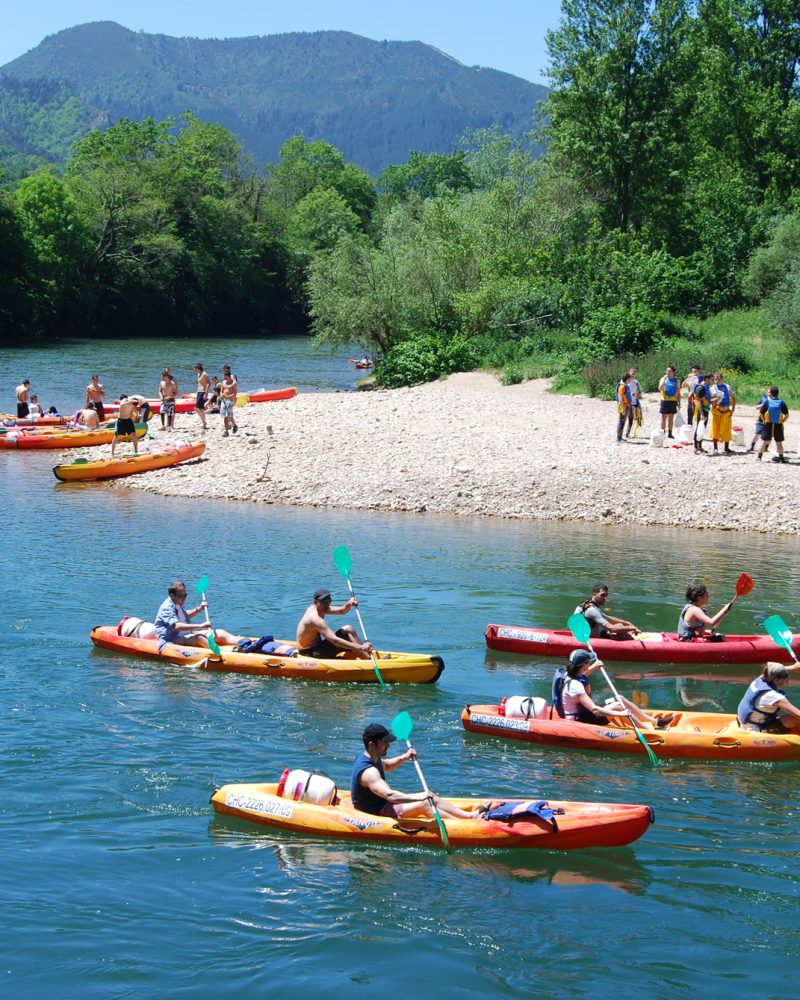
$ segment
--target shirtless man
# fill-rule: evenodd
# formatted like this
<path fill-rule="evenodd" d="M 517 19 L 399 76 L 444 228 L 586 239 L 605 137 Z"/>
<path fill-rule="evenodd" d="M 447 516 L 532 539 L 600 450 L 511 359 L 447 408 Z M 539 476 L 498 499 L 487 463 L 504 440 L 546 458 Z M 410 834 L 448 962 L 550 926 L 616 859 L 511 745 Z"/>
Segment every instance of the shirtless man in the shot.
<path fill-rule="evenodd" d="M 162 379 L 159 385 L 159 396 L 161 400 L 160 415 L 162 429 L 174 430 L 175 408 L 175 402 L 178 390 L 178 386 L 176 381 L 171 374 L 170 370 L 165 368 L 162 374 Z"/>
<path fill-rule="evenodd" d="M 229 371 L 223 375 L 223 380 L 220 386 L 220 412 L 224 419 L 224 426 L 223 437 L 229 436 L 229 430 L 232 429 L 233 433 L 238 433 L 238 428 L 234 416 L 234 408 L 237 396 L 237 384 Z"/>
<path fill-rule="evenodd" d="M 116 444 L 120 440 L 133 440 L 134 454 L 138 454 L 138 443 L 135 422 L 141 398 L 137 396 L 130 397 L 123 395 L 120 399 L 118 418 L 116 422 L 114 435 L 111 445 L 111 455 L 114 456 Z"/>
<path fill-rule="evenodd" d="M 105 421 L 105 413 L 103 399 L 105 392 L 104 386 L 99 381 L 99 375 L 93 374 L 91 377 L 91 381 L 86 388 L 86 404 L 94 403 L 94 408 L 100 421 Z"/>
<path fill-rule="evenodd" d="M 96 409 L 96 404 L 89 402 L 85 408 L 76 413 L 75 421 L 76 427 L 88 430 L 97 430 L 99 427 L 99 415 Z"/>
<path fill-rule="evenodd" d="M 196 396 L 195 409 L 201 421 L 203 431 L 207 431 L 207 425 L 205 408 L 206 400 L 210 392 L 211 385 L 210 378 L 201 363 L 196 363 L 194 367 L 197 378 L 197 392 Z"/>
<path fill-rule="evenodd" d="M 17 418 L 26 418 L 29 414 L 29 399 L 30 395 L 29 388 L 30 383 L 28 379 L 24 379 L 20 385 L 16 387 L 17 413 Z"/>
<path fill-rule="evenodd" d="M 332 606 L 330 590 L 322 587 L 313 594 L 313 604 L 307 608 L 297 628 L 296 641 L 299 656 L 318 658 L 335 658 L 341 650 L 355 654 L 356 658 L 369 659 L 373 647 L 370 642 L 361 642 L 359 636 L 352 626 L 347 625 L 334 632 L 326 623 L 324 619 L 327 614 L 342 615 L 347 613 L 359 603 L 352 597 L 343 606 Z"/>

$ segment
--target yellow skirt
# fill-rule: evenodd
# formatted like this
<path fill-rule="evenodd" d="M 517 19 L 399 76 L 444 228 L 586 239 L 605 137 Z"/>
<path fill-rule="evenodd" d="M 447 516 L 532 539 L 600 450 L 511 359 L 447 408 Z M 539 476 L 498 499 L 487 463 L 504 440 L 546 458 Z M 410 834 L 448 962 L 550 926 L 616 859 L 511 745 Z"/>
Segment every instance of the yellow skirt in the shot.
<path fill-rule="evenodd" d="M 714 440 L 729 443 L 732 439 L 732 410 L 721 412 L 713 407 L 711 414 L 711 418 L 710 437 Z"/>

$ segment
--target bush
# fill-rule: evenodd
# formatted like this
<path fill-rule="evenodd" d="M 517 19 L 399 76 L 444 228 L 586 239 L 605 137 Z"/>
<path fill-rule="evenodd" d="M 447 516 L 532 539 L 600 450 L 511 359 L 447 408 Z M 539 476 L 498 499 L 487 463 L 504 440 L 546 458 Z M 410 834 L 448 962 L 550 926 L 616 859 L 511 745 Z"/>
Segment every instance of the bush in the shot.
<path fill-rule="evenodd" d="M 645 305 L 635 303 L 629 306 L 617 305 L 596 310 L 584 320 L 579 330 L 580 344 L 586 358 L 594 359 L 609 358 L 628 352 L 644 352 L 660 345 L 665 337 L 665 318 Z"/>
<path fill-rule="evenodd" d="M 478 363 L 477 357 L 469 344 L 460 335 L 450 336 L 414 332 L 390 350 L 381 362 L 375 374 L 375 384 L 383 388 L 395 388 L 429 382 L 457 371 L 466 371 L 474 369 Z"/>

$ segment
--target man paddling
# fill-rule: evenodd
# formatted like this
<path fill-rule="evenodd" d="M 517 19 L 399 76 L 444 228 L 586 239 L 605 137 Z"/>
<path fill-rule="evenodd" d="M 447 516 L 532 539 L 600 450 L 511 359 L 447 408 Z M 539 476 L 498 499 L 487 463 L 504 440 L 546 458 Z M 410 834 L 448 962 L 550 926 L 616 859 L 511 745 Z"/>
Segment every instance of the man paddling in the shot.
<path fill-rule="evenodd" d="M 296 641 L 299 655 L 318 659 L 335 658 L 342 650 L 354 654 L 356 658 L 369 659 L 373 647 L 370 642 L 362 642 L 355 629 L 348 624 L 334 632 L 324 620 L 326 615 L 344 615 L 359 603 L 353 596 L 342 606 L 332 606 L 331 592 L 325 588 L 320 588 L 313 594 L 313 602 L 306 610 L 297 628 Z"/>
<path fill-rule="evenodd" d="M 577 607 L 574 613 L 583 615 L 591 627 L 591 638 L 601 638 L 617 640 L 626 640 L 633 639 L 635 634 L 641 630 L 631 622 L 623 619 L 612 616 L 601 610 L 608 597 L 608 585 L 603 583 L 597 583 L 593 589 L 590 599 Z"/>
<path fill-rule="evenodd" d="M 355 759 L 351 774 L 350 792 L 353 807 L 368 814 L 400 818 L 413 814 L 433 817 L 432 801 L 441 815 L 448 818 L 477 819 L 485 813 L 485 806 L 470 812 L 463 810 L 432 792 L 423 791 L 408 793 L 392 789 L 385 779 L 385 772 L 394 770 L 417 755 L 411 746 L 403 754 L 387 759 L 389 745 L 397 739 L 386 727 L 378 723 L 371 723 L 363 730 L 362 737 L 365 749 Z"/>
<path fill-rule="evenodd" d="M 213 635 L 220 645 L 236 645 L 242 638 L 221 629 L 214 629 L 212 623 L 207 619 L 202 623 L 194 624 L 190 620 L 201 612 L 207 610 L 207 602 L 203 601 L 190 611 L 185 608 L 187 593 L 185 583 L 176 580 L 168 586 L 168 597 L 159 607 L 155 620 L 155 628 L 160 652 L 167 643 L 209 648 L 208 638 Z"/>

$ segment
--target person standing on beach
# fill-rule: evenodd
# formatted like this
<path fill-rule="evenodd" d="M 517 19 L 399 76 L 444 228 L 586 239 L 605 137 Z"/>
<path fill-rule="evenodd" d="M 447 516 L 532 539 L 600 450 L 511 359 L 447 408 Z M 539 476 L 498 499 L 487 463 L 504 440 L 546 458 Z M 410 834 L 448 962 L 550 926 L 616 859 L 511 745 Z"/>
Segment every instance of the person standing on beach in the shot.
<path fill-rule="evenodd" d="M 759 401 L 756 407 L 756 417 L 753 435 L 750 444 L 747 449 L 747 452 L 750 453 L 754 451 L 757 443 L 761 442 L 764 425 L 761 412 L 761 408 L 768 399 L 768 390 L 763 392 Z"/>
<path fill-rule="evenodd" d="M 736 405 L 735 395 L 732 388 L 724 381 L 721 373 L 717 373 L 714 378 L 715 386 L 712 390 L 711 425 L 710 433 L 713 443 L 713 450 L 718 452 L 718 442 L 724 442 L 724 454 L 728 455 L 732 454 L 730 443 L 732 439 L 732 418 Z"/>
<path fill-rule="evenodd" d="M 234 403 L 238 395 L 239 389 L 238 377 L 235 373 L 231 373 L 231 369 L 229 365 L 223 365 L 223 380 L 227 377 L 231 379 L 234 385 Z"/>
<path fill-rule="evenodd" d="M 768 450 L 770 442 L 774 439 L 776 445 L 777 455 L 772 458 L 773 462 L 785 464 L 787 460 L 784 455 L 784 423 L 788 417 L 789 413 L 786 403 L 780 399 L 778 386 L 771 386 L 769 391 L 767 400 L 760 406 L 759 412 L 762 420 L 761 447 L 757 456 L 758 461 L 762 459 L 764 452 Z"/>
<path fill-rule="evenodd" d="M 237 396 L 237 385 L 229 371 L 224 376 L 220 388 L 220 412 L 224 419 L 224 426 L 223 437 L 228 437 L 231 429 L 234 433 L 238 433 L 238 427 L 235 421 L 234 414 L 234 408 Z"/>
<path fill-rule="evenodd" d="M 28 379 L 24 379 L 16 388 L 17 418 L 20 419 L 28 417 L 29 413 L 29 403 L 30 393 L 29 389 L 30 383 Z"/>
<path fill-rule="evenodd" d="M 632 423 L 632 409 L 633 405 L 630 385 L 632 378 L 630 371 L 627 371 L 619 381 L 616 388 L 617 407 L 618 411 L 617 434 L 617 444 L 622 443 L 623 435 L 623 430 L 627 421 Z"/>
<path fill-rule="evenodd" d="M 121 440 L 132 440 L 135 454 L 138 454 L 138 442 L 135 421 L 138 411 L 138 397 L 129 397 L 123 394 L 120 398 L 118 417 L 116 421 L 114 435 L 111 445 L 111 455 L 113 459 L 117 442 Z"/>
<path fill-rule="evenodd" d="M 694 391 L 700 377 L 700 367 L 697 365 L 693 365 L 690 372 L 686 377 L 682 384 L 682 388 L 686 389 L 688 394 L 687 401 L 686 422 L 691 426 L 694 420 Z"/>
<path fill-rule="evenodd" d="M 201 422 L 202 428 L 204 432 L 208 429 L 207 425 L 205 407 L 210 390 L 211 385 L 210 378 L 201 363 L 197 363 L 194 367 L 197 378 L 197 388 L 195 408 Z"/>
<path fill-rule="evenodd" d="M 162 379 L 159 385 L 159 396 L 161 400 L 160 414 L 162 429 L 166 429 L 170 430 L 174 429 L 175 411 L 175 405 L 178 389 L 178 385 L 171 373 L 170 369 L 165 368 L 162 373 Z"/>
<path fill-rule="evenodd" d="M 93 403 L 100 421 L 105 421 L 105 413 L 103 400 L 105 393 L 104 386 L 100 383 L 98 374 L 92 374 L 90 383 L 86 386 L 86 404 Z"/>
<path fill-rule="evenodd" d="M 694 419 L 695 423 L 694 436 L 694 449 L 696 454 L 705 454 L 702 443 L 705 437 L 712 401 L 710 385 L 713 376 L 700 374 L 694 389 Z"/>
<path fill-rule="evenodd" d="M 631 379 L 629 385 L 632 404 L 627 424 L 626 437 L 630 437 L 634 421 L 637 425 L 637 433 L 642 424 L 642 410 L 641 406 L 642 388 L 640 383 L 637 378 L 637 373 L 635 368 L 631 368 L 629 372 Z"/>
<path fill-rule="evenodd" d="M 674 366 L 667 366 L 666 373 L 659 381 L 658 388 L 661 395 L 660 411 L 662 431 L 667 433 L 668 438 L 673 438 L 673 425 L 675 416 L 679 409 L 681 384 L 676 375 Z"/>

